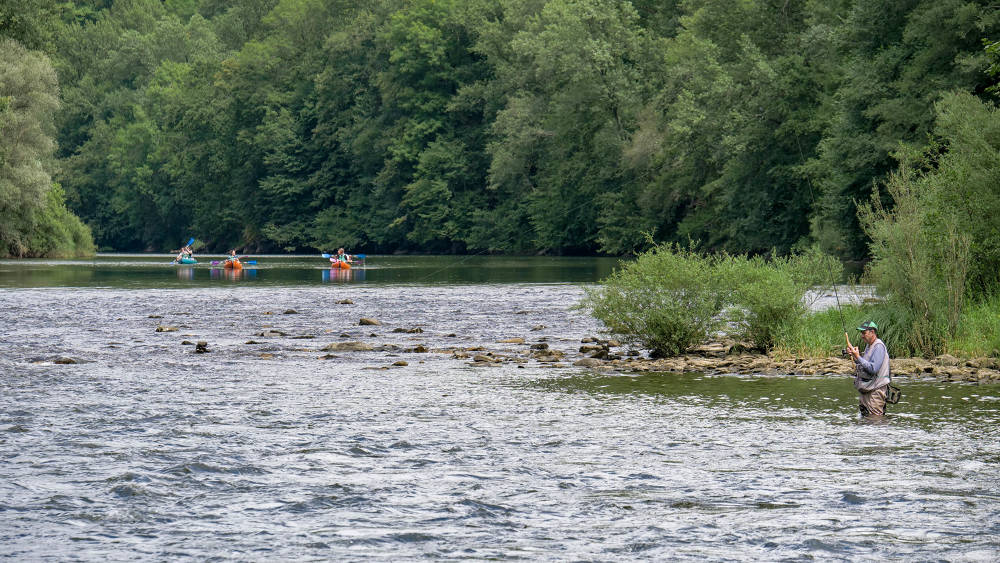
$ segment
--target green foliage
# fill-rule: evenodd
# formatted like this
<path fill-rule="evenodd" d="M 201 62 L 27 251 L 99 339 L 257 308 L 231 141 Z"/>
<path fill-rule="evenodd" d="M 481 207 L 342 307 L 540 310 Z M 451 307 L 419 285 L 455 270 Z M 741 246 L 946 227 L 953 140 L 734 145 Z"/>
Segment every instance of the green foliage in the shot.
<path fill-rule="evenodd" d="M 868 274 L 892 306 L 899 308 L 907 322 L 907 346 L 927 357 L 941 352 L 958 331 L 967 296 L 995 292 L 998 285 L 997 268 L 1000 264 L 1000 234 L 995 219 L 1000 207 L 996 186 L 1000 176 L 1000 113 L 990 104 L 985 104 L 966 94 L 950 94 L 937 104 L 938 119 L 934 130 L 939 139 L 926 153 L 902 152 L 899 170 L 891 175 L 886 188 L 895 206 L 888 208 L 876 192 L 870 202 L 861 208 L 861 223 L 871 240 L 872 261 Z"/>
<path fill-rule="evenodd" d="M 60 12 L 66 10 L 67 5 L 46 0 L 5 0 L 0 3 L 0 37 L 12 39 L 28 49 L 39 50 L 50 47 L 50 43 L 58 25 Z"/>
<path fill-rule="evenodd" d="M 891 305 L 899 309 L 909 322 L 907 346 L 929 357 L 939 353 L 945 340 L 954 333 L 961 310 L 969 258 L 969 237 L 958 229 L 957 217 L 952 212 L 931 206 L 932 201 L 908 164 L 904 163 L 900 171 L 890 176 L 887 188 L 895 203 L 892 209 L 885 207 L 877 195 L 861 211 L 861 223 L 872 240 L 873 261 L 868 267 L 868 274 Z M 942 222 L 934 225 L 934 215 Z"/>
<path fill-rule="evenodd" d="M 618 210 L 599 205 L 601 194 L 618 194 L 623 179 L 618 171 L 620 156 L 635 122 L 642 98 L 649 93 L 643 65 L 649 63 L 649 42 L 638 26 L 638 16 L 628 3 L 593 0 L 567 1 L 560 0 L 539 5 L 531 2 L 507 2 L 503 20 L 517 25 L 502 42 L 495 37 L 496 26 L 487 26 L 478 47 L 496 69 L 498 86 L 507 92 L 505 103 L 498 112 L 492 126 L 493 138 L 487 148 L 491 156 L 489 188 L 505 199 L 513 199 L 523 206 L 529 219 L 535 247 L 555 251 L 592 248 L 600 236 L 609 248 L 622 247 L 613 233 L 598 234 L 600 224 L 613 224 L 631 210 Z M 613 219 L 601 219 L 611 212 Z"/>
<path fill-rule="evenodd" d="M 721 315 L 725 302 L 712 259 L 695 252 L 670 246 L 659 246 L 640 256 L 633 262 L 626 263 L 596 288 L 588 289 L 582 304 L 614 334 L 621 336 L 625 341 L 652 351 L 654 355 L 666 356 L 677 355 L 705 340 L 723 325 Z"/>
<path fill-rule="evenodd" d="M 820 188 L 813 232 L 824 244 L 824 249 L 843 257 L 864 257 L 866 243 L 855 212 L 855 202 L 867 199 L 872 190 L 882 186 L 895 166 L 893 156 L 901 144 L 918 146 L 924 143 L 934 123 L 934 103 L 945 91 L 981 92 L 989 84 L 984 69 L 988 61 L 982 47 L 982 38 L 996 35 L 1000 28 L 1000 12 L 983 3 L 969 0 L 875 0 L 854 3 L 836 33 L 829 55 L 839 61 L 843 78 L 835 91 L 836 104 L 829 127 L 819 145 L 819 155 L 809 166 L 810 175 Z"/>
<path fill-rule="evenodd" d="M 0 38 L 0 256 L 65 256 L 93 252 L 89 231 L 65 208 L 63 191 L 53 186 L 50 174 L 53 164 L 51 153 L 55 149 L 53 115 L 59 106 L 57 76 L 45 55 L 27 50 L 13 40 Z"/>
<path fill-rule="evenodd" d="M 306 250 L 344 244 L 369 251 L 608 253 L 635 254 L 656 243 L 701 240 L 707 250 L 743 254 L 788 253 L 816 242 L 841 257 L 863 258 L 867 251 L 855 204 L 888 177 L 899 142 L 919 146 L 934 123 L 933 103 L 950 89 L 985 95 L 990 54 L 981 38 L 996 35 L 1000 13 L 975 0 L 768 1 L 458 0 L 146 0 L 49 2 L 29 0 L 0 7 L 0 35 L 17 37 L 49 53 L 62 84 L 62 109 L 57 113 L 59 176 L 70 207 L 90 225 L 101 247 L 125 250 L 170 249 L 194 232 L 212 248 Z M 988 286 L 989 260 L 988 237 L 976 236 L 971 280 Z"/>
<path fill-rule="evenodd" d="M 846 343 L 843 336 L 842 315 L 847 318 L 855 318 L 861 316 L 859 307 L 845 304 L 842 308 L 842 313 L 835 308 L 830 308 L 804 315 L 796 325 L 784 333 L 781 341 L 774 349 L 775 355 L 780 356 L 802 358 L 825 358 L 839 355 Z M 853 325 L 852 328 L 860 325 Z M 853 341 L 857 341 L 856 336 Z"/>
<path fill-rule="evenodd" d="M 786 258 L 737 255 L 708 256 L 667 244 L 652 249 L 617 271 L 596 289 L 589 289 L 582 304 L 613 333 L 653 351 L 657 355 L 676 355 L 705 340 L 718 334 L 747 343 L 758 349 L 769 350 L 779 345 L 786 336 L 795 334 L 806 311 L 804 299 L 806 290 L 839 274 L 839 263 L 815 250 Z"/>
<path fill-rule="evenodd" d="M 961 357 L 1000 357 L 1000 296 L 995 294 L 967 305 L 963 311 L 955 337 L 948 343 L 946 352 Z"/>
<path fill-rule="evenodd" d="M 768 257 L 724 256 L 717 267 L 725 286 L 730 288 L 726 316 L 728 323 L 727 332 L 733 337 L 761 350 L 769 350 L 780 344 L 786 335 L 794 333 L 806 311 L 804 296 L 809 288 L 839 279 L 843 267 L 836 260 L 813 249 L 806 253 L 783 257 L 772 254 Z"/>
<path fill-rule="evenodd" d="M 994 292 L 1000 285 L 1000 223 L 996 219 L 1000 214 L 1000 191 L 996 190 L 1000 182 L 1000 112 L 992 102 L 983 102 L 968 94 L 952 93 L 944 96 L 935 106 L 937 115 L 934 132 L 940 141 L 940 150 L 933 144 L 928 151 L 936 166 L 927 175 L 926 183 L 935 189 L 928 190 L 928 227 L 935 231 L 934 237 L 938 244 L 944 244 L 943 238 L 952 236 L 945 227 L 964 234 L 969 240 L 969 280 L 965 287 L 973 289 L 975 294 Z"/>
<path fill-rule="evenodd" d="M 774 350 L 775 355 L 802 358 L 822 358 L 840 355 L 845 346 L 844 332 L 845 328 L 853 344 L 857 346 L 860 342 L 860 336 L 856 328 L 866 321 L 875 321 L 879 328 L 879 338 L 883 340 L 892 357 L 910 357 L 914 351 L 908 346 L 908 327 L 911 321 L 906 316 L 906 311 L 890 304 L 882 303 L 855 305 L 844 303 L 840 309 L 830 308 L 804 315 L 794 328 L 784 334 L 780 343 Z"/>
<path fill-rule="evenodd" d="M 33 212 L 28 224 L 28 246 L 31 250 L 29 255 L 61 258 L 70 257 L 93 256 L 95 249 L 90 229 L 66 208 L 64 191 L 57 185 L 55 185 L 46 193 L 46 207 Z"/>

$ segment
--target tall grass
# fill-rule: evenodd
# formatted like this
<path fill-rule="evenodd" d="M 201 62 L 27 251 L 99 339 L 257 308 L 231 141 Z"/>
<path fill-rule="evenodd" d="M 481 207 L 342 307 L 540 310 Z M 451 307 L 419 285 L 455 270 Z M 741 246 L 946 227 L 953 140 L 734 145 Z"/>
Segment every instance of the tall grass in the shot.
<path fill-rule="evenodd" d="M 946 349 L 948 353 L 961 357 L 980 357 L 985 356 L 1000 357 L 1000 295 L 993 295 L 978 302 L 967 305 L 961 317 L 957 333 L 954 339 L 947 344 Z"/>
<path fill-rule="evenodd" d="M 784 331 L 778 344 L 774 347 L 773 353 L 778 357 L 822 358 L 839 355 L 841 350 L 845 347 L 844 333 L 840 312 L 833 308 L 805 315 L 803 319 L 793 327 Z M 861 308 L 854 306 L 845 306 L 844 311 L 845 317 L 855 318 L 861 316 L 856 310 Z"/>
<path fill-rule="evenodd" d="M 885 343 L 891 357 L 912 356 L 914 351 L 910 344 L 908 329 L 912 323 L 908 318 L 906 311 L 890 302 L 858 305 L 850 304 L 842 306 L 843 325 L 841 319 L 841 314 L 837 309 L 833 308 L 807 314 L 797 326 L 783 334 L 782 341 L 774 350 L 776 356 L 790 357 L 820 358 L 840 355 L 846 343 L 844 336 L 845 328 L 853 344 L 858 345 L 860 341 L 857 327 L 867 321 L 874 321 L 878 327 L 878 336 Z"/>

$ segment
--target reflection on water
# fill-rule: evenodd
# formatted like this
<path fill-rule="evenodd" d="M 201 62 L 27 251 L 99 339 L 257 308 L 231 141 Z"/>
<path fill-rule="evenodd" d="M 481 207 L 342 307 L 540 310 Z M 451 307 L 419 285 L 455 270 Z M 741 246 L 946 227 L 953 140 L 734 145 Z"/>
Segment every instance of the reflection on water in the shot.
<path fill-rule="evenodd" d="M 321 270 L 321 278 L 324 283 L 337 282 L 365 281 L 366 277 L 366 269 L 363 267 L 355 267 L 350 269 L 332 268 Z"/>
<path fill-rule="evenodd" d="M 245 269 L 256 283 L 273 286 L 304 285 L 319 285 L 331 283 L 394 284 L 400 283 L 429 284 L 501 283 L 594 283 L 610 274 L 619 263 L 618 259 L 585 257 L 404 256 L 370 256 L 350 270 L 332 270 L 328 259 L 317 256 L 293 255 L 252 256 L 257 265 Z M 154 288 L 208 286 L 231 278 L 211 274 L 213 259 L 225 257 L 201 256 L 202 263 L 190 266 L 170 265 L 172 256 L 141 254 L 102 254 L 90 260 L 0 260 L 0 287 L 97 287 Z M 249 279 L 245 274 L 237 279 Z"/>
<path fill-rule="evenodd" d="M 247 280 L 254 280 L 257 276 L 257 269 L 244 267 L 239 269 L 215 267 L 210 269 L 210 277 L 214 280 L 228 280 L 232 281 Z"/>

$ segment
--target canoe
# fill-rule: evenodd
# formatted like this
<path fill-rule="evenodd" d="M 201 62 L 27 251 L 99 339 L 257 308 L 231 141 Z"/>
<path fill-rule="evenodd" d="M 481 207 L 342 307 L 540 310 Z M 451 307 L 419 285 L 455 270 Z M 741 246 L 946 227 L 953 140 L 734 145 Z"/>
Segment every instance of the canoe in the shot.
<path fill-rule="evenodd" d="M 173 262 L 176 264 L 196 264 L 198 263 L 196 259 L 190 258 L 182 258 L 181 260 Z"/>
<path fill-rule="evenodd" d="M 350 269 L 351 267 L 350 263 L 335 260 L 331 260 L 331 269 Z"/>
<path fill-rule="evenodd" d="M 231 269 L 238 270 L 243 268 L 242 263 L 238 261 L 225 261 L 222 266 L 226 269 Z"/>

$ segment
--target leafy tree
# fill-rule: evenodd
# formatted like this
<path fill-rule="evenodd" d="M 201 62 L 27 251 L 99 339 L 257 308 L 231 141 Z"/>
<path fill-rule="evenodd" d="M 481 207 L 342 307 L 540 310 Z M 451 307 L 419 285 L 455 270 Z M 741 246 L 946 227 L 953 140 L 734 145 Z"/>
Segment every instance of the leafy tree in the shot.
<path fill-rule="evenodd" d="M 946 342 L 958 334 L 959 321 L 968 297 L 995 293 L 1000 285 L 1000 234 L 995 219 L 1000 207 L 996 186 L 1000 176 L 1000 114 L 992 103 L 985 103 L 966 93 L 949 93 L 936 105 L 935 140 L 925 151 L 900 150 L 900 167 L 890 175 L 886 189 L 893 202 L 893 207 L 886 206 L 879 191 L 874 192 L 870 201 L 861 208 L 860 222 L 871 239 L 872 261 L 868 269 L 871 278 L 899 313 L 897 321 L 904 327 L 907 346 L 929 357 L 942 352 Z"/>
<path fill-rule="evenodd" d="M 630 4 L 597 0 L 556 0 L 539 7 L 530 2 L 510 4 L 526 12 L 510 14 L 515 21 L 523 21 L 523 28 L 515 32 L 508 45 L 481 42 L 496 69 L 497 79 L 506 94 L 506 104 L 498 113 L 493 126 L 494 139 L 488 147 L 492 157 L 489 188 L 514 199 L 525 211 L 533 233 L 532 246 L 553 251 L 580 251 L 595 248 L 604 195 L 621 191 L 620 158 L 627 139 L 635 127 L 638 109 L 646 88 L 642 67 L 649 45 L 638 24 L 638 16 Z"/>
<path fill-rule="evenodd" d="M 55 148 L 53 115 L 58 107 L 58 84 L 56 75 L 48 59 L 43 54 L 27 50 L 13 39 L 0 39 L 0 256 L 32 256 L 84 254 L 94 251 L 89 233 L 77 219 L 66 211 L 62 191 L 53 185 L 50 174 L 53 162 L 51 156 Z"/>
<path fill-rule="evenodd" d="M 931 129 L 934 116 L 933 105 L 944 90 L 956 89 L 968 92 L 982 92 L 988 83 L 982 70 L 987 65 L 980 38 L 996 34 L 1000 16 L 996 10 L 982 2 L 962 0 L 867 0 L 855 2 L 838 31 L 840 38 L 835 48 L 843 54 L 844 81 L 836 91 L 838 111 L 822 143 L 812 173 L 821 193 L 813 229 L 814 234 L 827 249 L 842 256 L 857 258 L 865 255 L 863 231 L 858 227 L 855 204 L 881 184 L 895 165 L 891 156 L 902 142 L 912 147 L 922 145 Z"/>
<path fill-rule="evenodd" d="M 919 147 L 932 126 L 932 104 L 947 90 L 985 94 L 983 36 L 995 34 L 998 14 L 980 0 L 788 0 L 632 0 L 391 0 L 355 3 L 343 0 L 144 0 L 55 2 L 27 0 L 13 9 L 0 2 L 0 30 L 49 51 L 62 85 L 62 107 L 56 115 L 60 182 L 68 205 L 90 223 L 102 248 L 170 249 L 193 234 L 212 248 L 327 249 L 342 245 L 373 251 L 637 253 L 657 242 L 699 239 L 709 249 L 751 254 L 786 253 L 817 240 L 843 257 L 861 257 L 867 251 L 855 207 L 896 165 L 890 156 L 900 142 Z"/>

